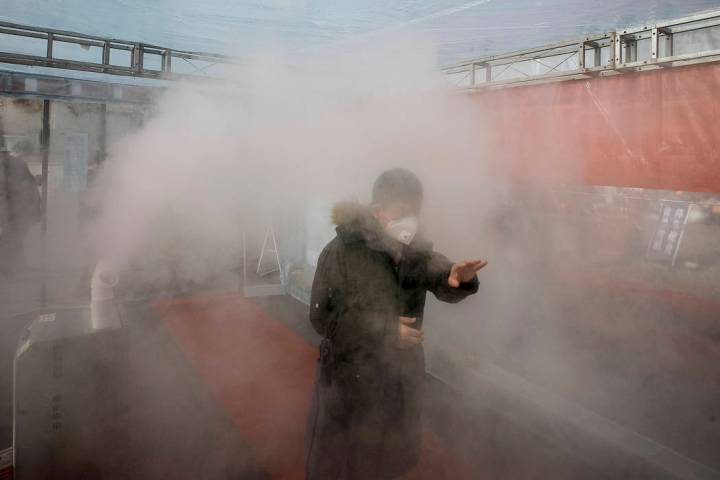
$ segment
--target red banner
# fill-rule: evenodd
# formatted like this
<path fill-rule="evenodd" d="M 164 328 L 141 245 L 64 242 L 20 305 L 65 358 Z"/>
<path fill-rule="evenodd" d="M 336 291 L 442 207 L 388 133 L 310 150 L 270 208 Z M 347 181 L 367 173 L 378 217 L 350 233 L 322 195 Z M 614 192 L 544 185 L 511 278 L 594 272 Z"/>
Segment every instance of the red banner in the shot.
<path fill-rule="evenodd" d="M 482 109 L 490 159 L 506 173 L 536 183 L 566 184 L 575 183 L 692 191 L 720 192 L 720 62 L 701 65 L 663 69 L 648 72 L 619 74 L 615 76 L 495 90 L 472 96 Z"/>

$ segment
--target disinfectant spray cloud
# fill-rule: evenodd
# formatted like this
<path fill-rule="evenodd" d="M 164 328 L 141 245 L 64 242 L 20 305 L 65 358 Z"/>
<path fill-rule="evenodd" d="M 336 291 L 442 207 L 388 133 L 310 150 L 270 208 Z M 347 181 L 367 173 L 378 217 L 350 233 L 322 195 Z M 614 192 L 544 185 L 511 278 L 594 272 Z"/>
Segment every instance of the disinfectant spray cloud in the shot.
<path fill-rule="evenodd" d="M 153 273 L 156 258 L 171 259 L 180 276 L 201 281 L 215 271 L 239 266 L 243 232 L 255 232 L 261 242 L 265 224 L 294 211 L 304 221 L 304 206 L 313 202 L 356 199 L 366 202 L 373 179 L 384 169 L 403 166 L 414 170 L 425 184 L 425 204 L 421 221 L 428 237 L 450 258 L 487 258 L 491 264 L 481 272 L 480 294 L 452 310 L 431 302 L 425 321 L 429 370 L 441 377 L 454 368 L 466 394 L 474 384 L 492 383 L 492 391 L 509 391 L 492 406 L 501 409 L 518 398 L 536 396 L 525 378 L 575 398 L 580 390 L 586 403 L 610 418 L 624 418 L 637 425 L 649 407 L 622 401 L 654 390 L 636 388 L 626 366 L 657 357 L 631 353 L 621 363 L 615 351 L 643 352 L 648 340 L 633 330 L 642 314 L 628 296 L 616 303 L 600 300 L 599 290 L 576 286 L 579 271 L 599 268 L 586 260 L 600 244 L 593 232 L 599 232 L 587 215 L 549 214 L 540 200 L 554 198 L 502 180 L 498 163 L 515 151 L 533 159 L 521 165 L 526 176 L 546 177 L 554 155 L 569 155 L 563 147 L 568 133 L 557 126 L 565 110 L 561 107 L 538 119 L 534 131 L 516 131 L 516 120 L 538 114 L 533 108 L 507 111 L 501 97 L 494 103 L 497 122 L 474 96 L 450 89 L 436 67 L 434 51 L 421 39 L 393 34 L 373 37 L 338 54 L 295 56 L 279 54 L 258 56 L 237 66 L 226 82 L 181 82 L 171 87 L 158 102 L 152 116 L 140 130 L 114 145 L 97 190 L 104 194 L 103 209 L 94 237 L 98 258 L 106 259 L 122 271 L 136 264 Z M 528 403 L 548 407 L 534 418 L 543 425 L 548 409 L 565 414 L 567 406 L 539 393 L 542 403 L 528 397 Z M 618 341 L 611 346 L 591 329 L 612 325 Z M 552 101 L 562 88 L 557 85 L 525 92 L 524 98 L 547 94 Z M 513 148 L 513 135 L 526 135 L 522 146 L 537 145 L 537 153 Z M 601 320 L 589 328 L 588 305 Z M 572 282 L 554 283 L 553 274 L 570 278 Z M 471 402 L 489 401 L 483 393 L 471 397 Z M 693 406 L 694 400 L 679 392 L 676 397 Z M 145 278 L 152 287 L 158 280 L 151 275 Z M 474 391 L 489 392 L 487 385 Z"/>
<path fill-rule="evenodd" d="M 112 146 L 111 159 L 101 180 L 106 197 L 96 236 L 99 254 L 122 266 L 139 253 L 176 251 L 178 257 L 190 258 L 201 249 L 205 260 L 197 265 L 202 269 L 228 262 L 238 246 L 239 231 L 270 216 L 273 212 L 314 198 L 333 199 L 364 198 L 374 177 L 385 168 L 404 166 L 417 170 L 438 206 L 457 197 L 465 188 L 476 191 L 481 162 L 478 120 L 463 97 L 449 90 L 435 63 L 433 51 L 415 38 L 391 37 L 342 55 L 307 57 L 290 65 L 282 55 L 258 57 L 236 68 L 227 84 L 212 82 L 186 82 L 173 86 L 160 100 L 154 115 L 141 130 Z"/>

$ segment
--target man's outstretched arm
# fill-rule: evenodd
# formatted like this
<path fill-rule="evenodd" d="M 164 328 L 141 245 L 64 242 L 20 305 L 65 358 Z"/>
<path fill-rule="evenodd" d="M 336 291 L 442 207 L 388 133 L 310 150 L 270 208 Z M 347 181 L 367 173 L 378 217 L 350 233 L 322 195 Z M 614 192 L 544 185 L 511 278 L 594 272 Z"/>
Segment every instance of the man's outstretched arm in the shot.
<path fill-rule="evenodd" d="M 454 263 L 449 260 L 443 255 L 433 252 L 428 262 L 429 290 L 441 301 L 452 303 L 456 303 L 468 296 L 477 292 L 479 285 L 477 277 L 477 272 L 487 265 L 487 261 L 481 260 L 467 260 L 460 262 Z"/>

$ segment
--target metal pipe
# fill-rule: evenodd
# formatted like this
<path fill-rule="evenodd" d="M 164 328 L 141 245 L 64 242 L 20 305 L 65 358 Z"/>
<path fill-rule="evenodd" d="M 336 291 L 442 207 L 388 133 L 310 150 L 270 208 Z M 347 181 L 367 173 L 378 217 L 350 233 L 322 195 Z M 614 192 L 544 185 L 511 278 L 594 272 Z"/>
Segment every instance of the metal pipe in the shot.
<path fill-rule="evenodd" d="M 20 36 L 30 38 L 42 39 L 46 39 L 48 35 L 44 34 L 27 32 L 18 32 L 17 30 L 5 28 L 0 27 L 0 34 L 3 34 L 15 36 Z"/>
<path fill-rule="evenodd" d="M 99 137 L 98 141 L 99 145 L 99 154 L 98 163 L 102 163 L 106 160 L 107 138 L 107 104 L 103 102 L 100 106 L 100 122 Z"/>
<path fill-rule="evenodd" d="M 52 59 L 53 55 L 53 44 L 54 38 L 53 34 L 48 34 L 47 39 L 47 47 L 46 56 L 48 59 Z"/>
<path fill-rule="evenodd" d="M 558 42 L 540 47 L 536 47 L 512 52 L 473 59 L 445 66 L 442 70 L 448 70 L 461 67 L 466 67 L 473 63 L 484 63 L 493 62 L 514 57 L 519 57 L 551 50 L 558 49 L 564 47 L 574 47 L 581 42 L 595 42 L 610 38 L 612 33 L 604 33 L 598 35 L 590 36 L 580 39 L 570 40 Z"/>
<path fill-rule="evenodd" d="M 50 128 L 50 100 L 43 100 L 42 125 L 41 135 L 42 155 L 42 172 L 41 179 L 42 183 L 41 188 L 42 195 L 41 212 L 41 237 L 42 235 L 41 248 L 42 279 L 41 292 L 41 300 L 43 307 L 47 306 L 47 228 L 48 206 L 48 185 L 49 163 L 50 137 L 51 133 Z"/>

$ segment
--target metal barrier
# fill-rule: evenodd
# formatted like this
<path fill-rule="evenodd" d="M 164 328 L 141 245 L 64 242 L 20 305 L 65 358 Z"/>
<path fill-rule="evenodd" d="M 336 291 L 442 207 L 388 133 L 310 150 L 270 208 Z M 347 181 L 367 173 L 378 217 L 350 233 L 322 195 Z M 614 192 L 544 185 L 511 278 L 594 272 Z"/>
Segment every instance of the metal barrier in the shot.
<path fill-rule="evenodd" d="M 720 11 L 711 11 L 687 17 L 634 28 L 624 29 L 524 50 L 474 59 L 446 66 L 442 69 L 454 86 L 472 89 L 496 88 L 613 75 L 628 72 L 672 67 L 720 60 L 720 43 L 717 39 L 720 32 Z M 688 34 L 699 32 L 708 33 L 707 38 L 688 41 Z"/>
<path fill-rule="evenodd" d="M 232 58 L 222 55 L 209 53 L 178 50 L 144 43 L 101 37 L 75 32 L 30 26 L 0 21 L 0 34 L 18 40 L 25 47 L 30 46 L 34 38 L 45 42 L 46 54 L 42 56 L 11 51 L 0 51 L 0 63 L 57 68 L 61 69 L 156 79 L 170 79 L 191 75 L 205 75 L 208 69 L 216 65 L 233 63 Z M 56 54 L 56 48 L 64 43 L 78 45 L 88 51 L 96 49 L 95 60 L 89 58 L 84 60 L 61 58 Z M 176 68 L 177 60 L 183 61 L 193 69 L 193 73 L 178 73 Z"/>
<path fill-rule="evenodd" d="M 478 58 L 446 66 L 441 69 L 455 86 L 474 89 L 493 88 L 578 79 L 715 61 L 720 60 L 720 9 L 664 22 L 598 34 L 519 51 Z M 189 76 L 213 77 L 211 70 L 214 66 L 237 64 L 237 60 L 228 56 L 210 53 L 178 50 L 145 43 L 101 37 L 74 32 L 0 22 L 0 37 L 5 36 L 20 41 L 14 52 L 7 47 L 0 49 L 0 63 L 13 64 L 134 77 L 171 80 Z M 57 47 L 64 44 L 80 45 L 85 51 L 84 59 L 64 58 L 57 54 Z M 45 55 L 21 53 L 35 40 L 44 41 Z M 689 34 L 709 33 L 703 41 L 688 42 Z M 181 62 L 191 72 L 182 72 L 178 66 Z M 215 78 L 224 76 L 220 73 Z"/>

